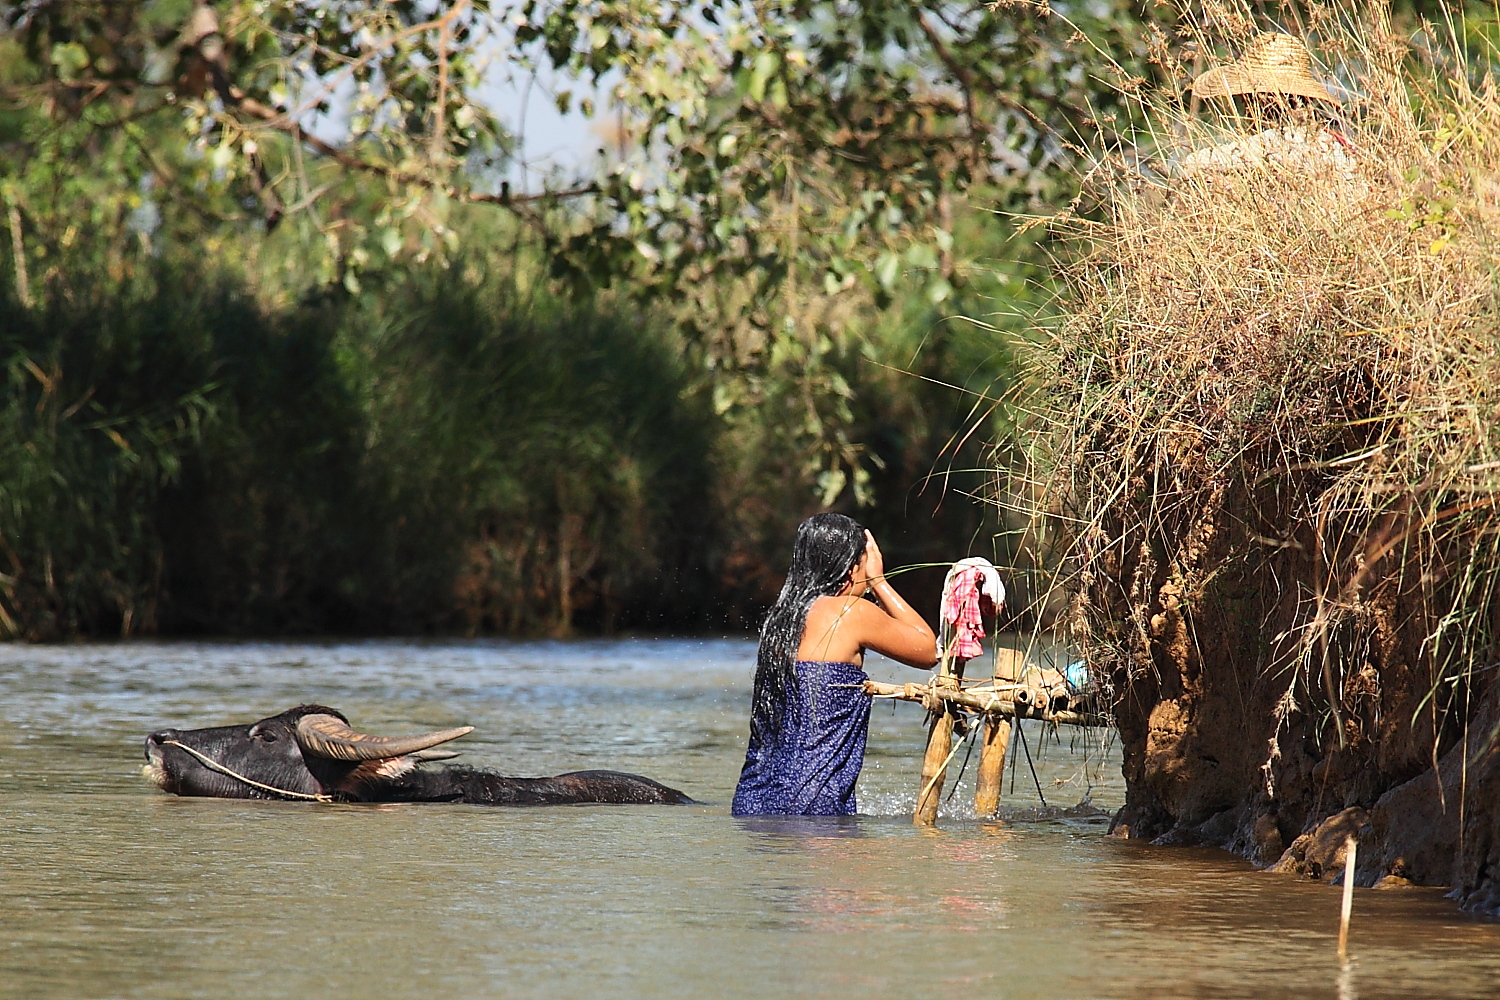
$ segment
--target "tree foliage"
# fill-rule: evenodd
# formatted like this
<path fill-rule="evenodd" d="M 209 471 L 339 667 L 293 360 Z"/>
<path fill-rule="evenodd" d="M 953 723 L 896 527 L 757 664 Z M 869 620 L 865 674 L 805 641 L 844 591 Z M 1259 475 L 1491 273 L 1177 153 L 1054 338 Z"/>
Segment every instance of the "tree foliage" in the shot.
<path fill-rule="evenodd" d="M 1119 112 L 1118 74 L 1144 57 L 1139 23 L 1119 0 L 1076 6 L 832 0 L 650 0 L 443 0 L 367 3 L 360 0 L 181 0 L 37 2 L 2 5 L 10 45 L 25 54 L 32 78 L 7 80 L 8 99 L 46 108 L 49 120 L 131 132 L 145 154 L 172 172 L 141 164 L 133 171 L 196 193 L 218 184 L 273 228 L 289 212 L 315 213 L 356 265 L 374 249 L 431 251 L 454 239 L 446 208 L 453 201 L 493 203 L 520 214 L 558 242 L 558 267 L 603 283 L 627 277 L 634 292 L 685 296 L 719 273 L 753 281 L 759 306 L 800 270 L 831 295 L 862 281 L 887 296 L 906 272 L 918 275 L 934 302 L 946 298 L 962 275 L 962 249 L 953 247 L 953 199 L 979 187 L 1005 207 L 1056 196 L 1073 140 Z M 551 192 L 512 192 L 500 176 L 513 127 L 485 101 L 485 83 L 542 69 L 558 80 L 557 105 L 585 115 L 622 115 L 627 154 Z M 340 174 L 377 191 L 378 208 L 368 226 L 328 226 Z M 567 81 L 608 86 L 611 108 L 574 100 Z M 181 131 L 130 129 L 157 115 L 175 122 Z M 308 166 L 310 158 L 339 168 L 333 176 Z M 427 237 L 407 242 L 406 221 Z"/>

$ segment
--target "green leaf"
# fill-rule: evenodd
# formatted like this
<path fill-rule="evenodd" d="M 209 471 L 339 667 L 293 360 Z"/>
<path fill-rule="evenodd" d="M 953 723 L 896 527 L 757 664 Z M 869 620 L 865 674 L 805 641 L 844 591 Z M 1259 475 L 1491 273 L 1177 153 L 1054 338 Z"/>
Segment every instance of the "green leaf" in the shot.
<path fill-rule="evenodd" d="M 780 63 L 779 57 L 772 51 L 762 51 L 756 57 L 753 63 L 748 89 L 748 93 L 752 101 L 760 102 L 765 99 L 767 85 L 771 77 L 776 71 Z"/>
<path fill-rule="evenodd" d="M 51 61 L 57 68 L 59 76 L 66 81 L 74 80 L 88 66 L 90 61 L 88 52 L 80 43 L 54 43 L 50 55 Z"/>
<path fill-rule="evenodd" d="M 719 380 L 714 383 L 712 391 L 712 405 L 715 413 L 721 416 L 728 412 L 735 404 L 734 393 L 729 383 L 725 380 Z"/>
<path fill-rule="evenodd" d="M 837 467 L 823 471 L 818 477 L 818 484 L 821 502 L 824 507 L 832 506 L 844 489 L 847 483 L 847 477 L 842 468 Z"/>
<path fill-rule="evenodd" d="M 148 0 L 143 5 L 142 24 L 149 29 L 156 30 L 180 26 L 186 21 L 193 8 L 193 0 Z"/>
<path fill-rule="evenodd" d="M 924 269 L 936 268 L 938 261 L 938 257 L 931 247 L 924 244 L 912 244 L 906 251 L 904 255 L 906 262 L 913 267 Z"/>
<path fill-rule="evenodd" d="M 875 277 L 882 288 L 888 291 L 893 288 L 901 270 L 901 261 L 897 255 L 888 252 L 882 255 L 874 269 Z"/>
<path fill-rule="evenodd" d="M 784 79 L 778 78 L 772 82 L 769 91 L 770 101 L 777 109 L 785 109 L 789 103 L 786 83 Z"/>

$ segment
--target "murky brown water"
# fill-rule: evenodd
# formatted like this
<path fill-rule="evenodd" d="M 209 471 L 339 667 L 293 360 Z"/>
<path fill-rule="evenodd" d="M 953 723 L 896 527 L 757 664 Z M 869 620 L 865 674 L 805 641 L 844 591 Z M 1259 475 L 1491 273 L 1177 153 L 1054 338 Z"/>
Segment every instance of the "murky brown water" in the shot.
<path fill-rule="evenodd" d="M 22 997 L 618 997 L 948 996 L 1065 998 L 1288 997 L 1476 997 L 1500 995 L 1500 924 L 1463 917 L 1435 891 L 1356 892 L 1351 965 L 1334 959 L 1339 891 L 1259 872 L 1219 852 L 1160 849 L 1102 839 L 1102 819 L 1033 817 L 1038 795 L 1024 764 L 1005 800 L 1008 826 L 962 818 L 973 764 L 940 832 L 923 834 L 908 825 L 922 738 L 919 708 L 877 704 L 861 798 L 866 815 L 843 821 L 741 821 L 727 815 L 743 747 L 752 645 L 736 641 L 641 640 L 567 643 L 145 644 L 0 649 L 0 995 Z M 152 728 L 246 722 L 305 700 L 333 704 L 371 732 L 476 724 L 465 759 L 522 775 L 598 766 L 635 770 L 686 790 L 704 806 L 501 809 L 446 805 L 345 806 L 176 799 L 151 789 L 139 775 L 141 737 Z M 1036 741 L 1030 744 L 1050 803 L 1073 806 L 1087 792 L 1106 810 L 1122 800 L 1117 760 Z"/>

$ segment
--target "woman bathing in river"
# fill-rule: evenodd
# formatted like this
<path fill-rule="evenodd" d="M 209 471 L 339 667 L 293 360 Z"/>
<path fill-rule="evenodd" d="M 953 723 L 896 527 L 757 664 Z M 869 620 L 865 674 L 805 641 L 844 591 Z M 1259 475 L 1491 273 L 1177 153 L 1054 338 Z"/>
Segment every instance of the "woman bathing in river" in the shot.
<path fill-rule="evenodd" d="M 855 787 L 863 762 L 871 700 L 863 691 L 863 653 L 868 649 L 921 669 L 931 668 L 938 660 L 935 634 L 922 617 L 901 598 L 884 576 L 883 558 L 873 536 L 851 517 L 830 513 L 811 516 L 799 526 L 786 581 L 762 628 L 753 693 L 749 746 L 731 811 L 736 815 L 842 815 L 856 812 Z M 872 592 L 879 605 L 861 598 Z"/>

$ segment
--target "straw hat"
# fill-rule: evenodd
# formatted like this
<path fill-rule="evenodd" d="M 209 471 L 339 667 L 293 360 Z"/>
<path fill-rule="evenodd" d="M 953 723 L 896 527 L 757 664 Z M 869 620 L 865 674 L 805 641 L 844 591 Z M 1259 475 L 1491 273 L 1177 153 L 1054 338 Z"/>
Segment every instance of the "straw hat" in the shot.
<path fill-rule="evenodd" d="M 1191 85 L 1192 92 L 1199 98 L 1227 97 L 1244 94 L 1266 93 L 1297 95 L 1338 105 L 1339 101 L 1312 75 L 1310 53 L 1299 39 L 1281 32 L 1267 32 L 1259 35 L 1248 44 L 1242 57 L 1229 64 L 1209 70 L 1196 78 Z"/>

